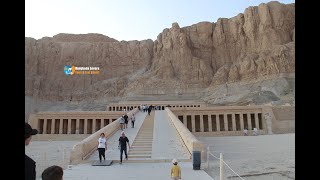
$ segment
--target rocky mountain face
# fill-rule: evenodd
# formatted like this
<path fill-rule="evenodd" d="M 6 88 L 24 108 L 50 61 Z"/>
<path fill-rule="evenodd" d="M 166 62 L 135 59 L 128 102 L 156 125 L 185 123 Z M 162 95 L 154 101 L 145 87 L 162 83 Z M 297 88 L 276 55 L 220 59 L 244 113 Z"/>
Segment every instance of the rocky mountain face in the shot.
<path fill-rule="evenodd" d="M 164 29 L 157 37 L 155 41 L 150 40 L 136 41 L 119 41 L 100 34 L 83 34 L 79 35 L 65 34 L 59 34 L 51 38 L 47 37 L 37 40 L 30 38 L 25 38 L 25 61 L 26 67 L 25 71 L 26 83 L 25 91 L 26 95 L 43 99 L 57 101 L 77 101 L 118 97 L 159 96 L 164 95 L 169 97 L 192 96 L 196 99 L 201 98 L 206 101 L 213 104 L 216 99 L 227 94 L 221 87 L 228 86 L 235 88 L 240 87 L 231 85 L 242 83 L 247 84 L 242 91 L 235 90 L 233 95 L 243 92 L 249 92 L 240 98 L 234 98 L 234 101 L 246 97 L 252 92 L 250 84 L 255 83 L 259 91 L 259 96 L 272 97 L 263 101 L 264 102 L 279 100 L 283 94 L 294 96 L 294 86 L 295 58 L 295 4 L 283 4 L 276 2 L 271 2 L 253 7 L 248 7 L 245 11 L 230 19 L 224 18 L 218 19 L 216 23 L 208 22 L 202 22 L 186 27 L 180 27 L 178 23 L 173 23 L 171 28 Z M 76 75 L 66 76 L 63 71 L 65 65 L 82 67 L 87 66 L 100 67 L 100 75 Z M 287 81 L 287 85 L 280 92 L 270 91 L 279 79 Z M 218 104 L 226 104 L 235 102 L 220 101 Z M 271 78 L 275 82 L 261 83 Z"/>

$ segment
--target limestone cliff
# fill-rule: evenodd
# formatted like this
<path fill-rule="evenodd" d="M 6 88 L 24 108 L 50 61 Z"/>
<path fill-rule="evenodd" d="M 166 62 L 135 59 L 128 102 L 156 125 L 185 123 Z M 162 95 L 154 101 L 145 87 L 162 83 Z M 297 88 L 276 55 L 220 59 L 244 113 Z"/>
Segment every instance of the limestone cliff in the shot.
<path fill-rule="evenodd" d="M 59 34 L 51 38 L 47 37 L 37 40 L 27 37 L 25 41 L 26 83 L 26 95 L 51 100 L 65 100 L 76 101 L 114 97 L 129 97 L 149 95 L 163 95 L 172 96 L 189 95 L 197 98 L 201 97 L 209 102 L 221 95 L 212 92 L 219 86 L 232 83 L 257 81 L 295 72 L 295 4 L 283 4 L 276 2 L 270 2 L 256 7 L 248 7 L 245 11 L 230 19 L 220 18 L 216 23 L 204 22 L 181 28 L 178 23 L 173 23 L 171 28 L 164 29 L 158 36 L 156 40 L 132 41 L 120 41 L 98 34 L 85 34 L 81 35 Z M 64 65 L 87 66 L 99 66 L 101 74 L 97 75 L 80 75 L 66 76 L 63 72 Z"/>

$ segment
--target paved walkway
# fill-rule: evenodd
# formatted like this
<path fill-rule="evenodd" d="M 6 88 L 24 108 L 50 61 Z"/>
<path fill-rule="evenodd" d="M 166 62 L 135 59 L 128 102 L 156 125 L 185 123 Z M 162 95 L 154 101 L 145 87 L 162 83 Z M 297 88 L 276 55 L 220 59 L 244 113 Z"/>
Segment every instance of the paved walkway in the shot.
<path fill-rule="evenodd" d="M 155 111 L 155 116 L 154 129 L 152 149 L 152 159 L 171 159 L 175 158 L 180 159 L 190 159 L 191 156 L 189 152 L 181 138 L 179 134 L 172 123 L 169 119 L 165 111 Z"/>
<path fill-rule="evenodd" d="M 64 170 L 64 180 L 104 180 L 108 179 L 131 180 L 145 180 L 149 179 L 156 180 L 170 180 L 170 170 L 173 163 L 125 163 L 121 165 L 115 162 L 112 166 L 91 166 L 91 164 L 82 164 L 75 166 L 73 166 L 71 170 L 68 169 Z M 183 180 L 213 180 L 205 171 L 201 170 L 192 170 L 192 163 L 188 162 L 182 162 L 178 164 L 181 167 L 182 177 Z"/>

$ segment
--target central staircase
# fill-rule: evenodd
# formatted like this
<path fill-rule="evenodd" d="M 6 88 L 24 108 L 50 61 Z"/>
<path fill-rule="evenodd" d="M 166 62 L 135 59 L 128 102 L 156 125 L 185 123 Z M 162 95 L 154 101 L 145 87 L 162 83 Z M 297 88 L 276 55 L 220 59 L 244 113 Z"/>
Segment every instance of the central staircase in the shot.
<path fill-rule="evenodd" d="M 128 153 L 128 156 L 129 160 L 146 160 L 151 159 L 152 153 L 153 132 L 154 126 L 154 118 L 155 114 L 153 110 L 150 114 L 151 115 L 147 115 L 143 123 L 140 128 L 138 133 Z"/>

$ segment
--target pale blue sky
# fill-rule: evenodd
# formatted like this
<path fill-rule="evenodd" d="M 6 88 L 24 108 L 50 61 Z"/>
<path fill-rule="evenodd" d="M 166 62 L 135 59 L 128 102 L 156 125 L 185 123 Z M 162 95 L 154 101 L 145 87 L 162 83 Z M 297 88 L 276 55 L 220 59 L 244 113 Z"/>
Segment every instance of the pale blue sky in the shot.
<path fill-rule="evenodd" d="M 83 34 L 90 33 L 99 33 L 121 41 L 150 39 L 155 40 L 157 36 L 164 28 L 170 28 L 173 22 L 178 22 L 181 27 L 189 26 L 202 21 L 216 22 L 218 18 L 229 18 L 244 12 L 245 8 L 269 2 L 271 0 L 25 0 L 25 36 L 39 39 L 45 36 L 51 37 L 59 33 Z M 296 2 L 293 0 L 279 0 L 279 2 L 287 4 Z"/>

